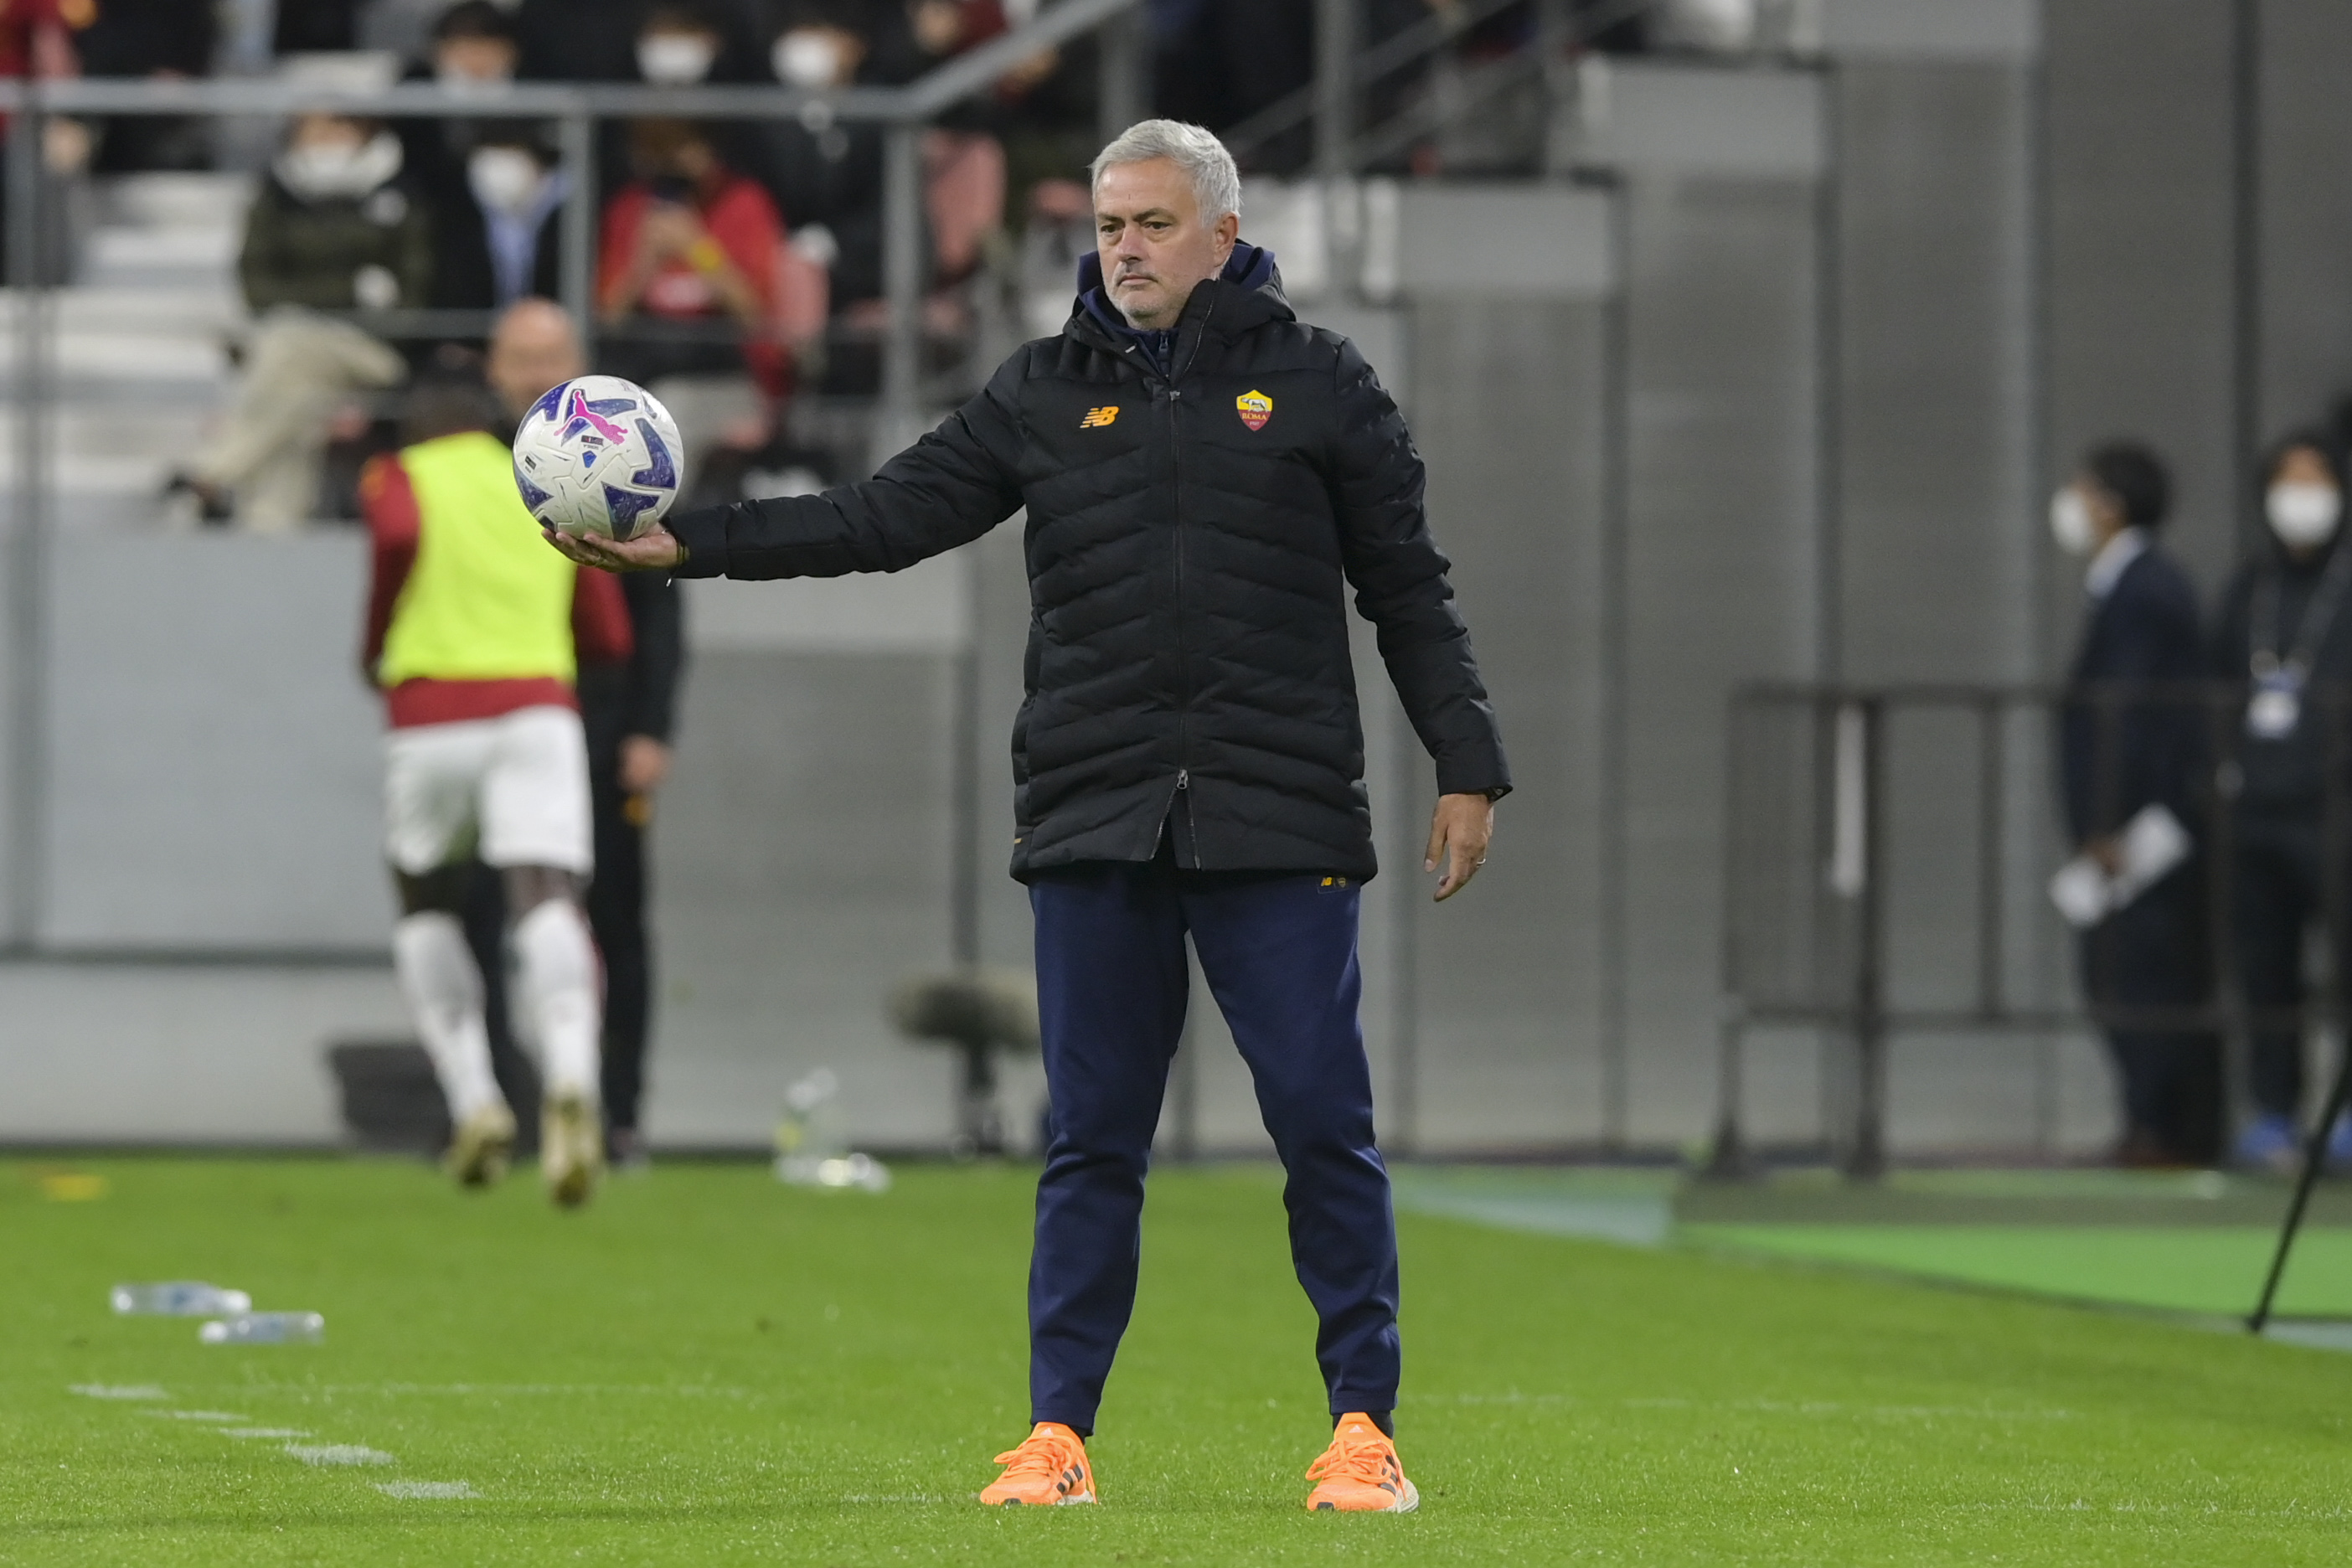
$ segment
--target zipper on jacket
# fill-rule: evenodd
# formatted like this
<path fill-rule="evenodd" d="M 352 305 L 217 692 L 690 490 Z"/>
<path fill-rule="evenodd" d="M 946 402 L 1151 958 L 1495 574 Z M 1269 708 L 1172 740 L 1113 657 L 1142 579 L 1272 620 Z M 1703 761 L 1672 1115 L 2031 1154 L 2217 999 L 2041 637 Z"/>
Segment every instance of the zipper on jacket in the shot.
<path fill-rule="evenodd" d="M 1192 863 L 1187 868 L 1199 869 L 1199 858 L 1190 792 L 1189 770 L 1180 768 L 1171 808 L 1171 814 L 1181 814 L 1170 823 L 1171 845 L 1180 866 L 1188 856 Z"/>
<path fill-rule="evenodd" d="M 1189 659 L 1184 631 L 1184 582 L 1185 552 L 1181 484 L 1181 429 L 1178 407 L 1181 391 L 1171 384 L 1168 389 L 1168 418 L 1171 438 L 1171 525 L 1173 532 L 1175 637 L 1178 681 L 1178 750 L 1179 770 L 1176 802 L 1184 814 L 1184 849 L 1192 863 L 1184 868 L 1198 869 L 1198 846 L 1192 828 L 1189 792 L 1189 717 L 1190 699 Z M 1183 867 L 1186 857 L 1179 855 L 1179 864 Z"/>

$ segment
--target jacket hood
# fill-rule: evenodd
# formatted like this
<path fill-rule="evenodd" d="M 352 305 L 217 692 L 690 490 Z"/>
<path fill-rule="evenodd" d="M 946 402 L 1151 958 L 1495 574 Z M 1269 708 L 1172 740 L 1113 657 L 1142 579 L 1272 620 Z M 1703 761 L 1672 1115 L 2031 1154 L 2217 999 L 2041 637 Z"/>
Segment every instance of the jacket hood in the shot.
<path fill-rule="evenodd" d="M 1238 240 L 1216 280 L 1245 292 L 1265 294 L 1287 310 L 1273 250 Z M 1077 259 L 1077 308 L 1110 333 L 1133 331 L 1107 297 L 1098 251 L 1089 249 Z"/>

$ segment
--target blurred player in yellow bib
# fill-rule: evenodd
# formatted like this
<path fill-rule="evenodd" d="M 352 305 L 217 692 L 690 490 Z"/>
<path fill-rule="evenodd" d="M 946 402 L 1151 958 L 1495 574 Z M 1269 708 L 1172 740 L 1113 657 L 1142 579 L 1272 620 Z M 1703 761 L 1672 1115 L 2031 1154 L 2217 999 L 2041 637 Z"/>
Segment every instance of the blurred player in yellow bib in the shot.
<path fill-rule="evenodd" d="M 447 1099 L 456 1130 L 447 1163 L 461 1184 L 484 1184 L 503 1173 L 517 1127 L 492 1076 L 482 975 L 462 929 L 465 879 L 475 857 L 501 873 L 509 915 L 517 1033 L 537 1049 L 545 1082 L 541 1161 L 551 1196 L 568 1207 L 588 1197 L 604 1165 L 598 1100 L 602 974 L 581 901 L 593 865 L 588 761 L 575 689 L 578 658 L 626 659 L 631 626 L 618 584 L 546 552 L 514 486 L 509 451 L 490 430 L 499 412 L 478 376 L 445 373 L 420 377 L 409 416 L 411 445 L 370 465 L 360 489 L 373 551 L 364 665 L 386 699 L 386 851 L 404 910 L 393 940 L 397 977 Z M 581 353 L 568 321 L 551 303 L 527 300 L 502 316 L 491 345 L 488 379 L 506 401 L 524 384 L 542 390 L 579 373 Z"/>

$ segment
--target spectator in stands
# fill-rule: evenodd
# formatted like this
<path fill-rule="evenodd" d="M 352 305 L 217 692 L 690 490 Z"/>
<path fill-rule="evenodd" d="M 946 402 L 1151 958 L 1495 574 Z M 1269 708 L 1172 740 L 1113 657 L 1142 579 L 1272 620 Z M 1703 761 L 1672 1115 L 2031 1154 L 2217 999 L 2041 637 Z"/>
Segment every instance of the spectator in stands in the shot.
<path fill-rule="evenodd" d="M 80 68 L 75 34 L 94 20 L 94 0 L 0 0 L 0 78 L 60 79 L 77 76 Z M 60 118 L 48 121 L 43 149 L 45 170 L 52 177 L 77 178 L 86 171 L 90 154 L 90 134 L 80 121 Z M 73 245 L 61 226 L 52 225 L 43 236 L 41 280 L 55 283 L 69 274 Z M 0 233 L 5 233 L 5 183 L 0 183 Z M 0 134 L 5 134 L 8 117 L 0 114 Z"/>
<path fill-rule="evenodd" d="M 2204 712 L 2193 694 L 2205 665 L 2195 590 L 2186 574 L 2156 542 L 2169 507 L 2169 477 L 2155 453 L 2136 442 L 2113 442 L 2092 449 L 2052 505 L 2052 528 L 2062 549 L 2085 559 L 2089 607 L 2062 714 L 2061 781 L 2067 828 L 2084 863 L 2109 879 L 2134 869 L 2126 844 L 2144 815 L 2200 837 L 2208 819 L 2199 805 L 2208 761 Z M 2102 1024 L 2120 1077 L 2125 1126 L 2116 1162 L 2130 1166 L 2210 1166 L 2222 1149 L 2221 1040 L 2210 1026 L 2132 1014 L 2204 1011 L 2212 1000 L 2204 868 L 2193 853 L 2087 929 L 2081 942 L 2084 990 L 2095 1010 L 2115 1010 Z"/>
<path fill-rule="evenodd" d="M 201 77 L 209 73 L 218 32 L 214 8 L 180 0 L 108 0 L 80 39 L 81 64 L 89 76 L 165 80 Z M 165 169 L 181 170 L 206 167 L 211 156 L 208 123 L 194 117 L 121 116 L 99 121 L 93 167 L 101 174 Z"/>
<path fill-rule="evenodd" d="M 426 299 L 433 260 L 425 211 L 403 183 L 401 142 L 379 122 L 331 112 L 298 116 L 249 213 L 239 271 L 247 303 L 258 318 L 246 347 L 243 383 L 218 437 L 171 488 L 193 493 L 208 521 L 234 515 L 247 527 L 278 531 L 309 521 L 318 505 L 321 455 L 329 425 L 355 391 L 394 385 L 405 373 L 400 354 L 336 313 L 421 305 Z"/>
<path fill-rule="evenodd" d="M 690 454 L 698 455 L 715 442 L 756 448 L 768 439 L 770 404 L 787 390 L 788 362 L 782 339 L 788 270 L 800 275 L 800 291 L 823 288 L 821 275 L 788 250 L 781 215 L 762 187 L 724 164 L 703 129 L 684 121 L 637 121 L 631 129 L 632 164 L 638 177 L 616 194 L 604 213 L 597 310 L 608 331 L 604 367 L 647 385 L 674 413 Z"/>
<path fill-rule="evenodd" d="M 661 32 L 709 35 L 716 42 L 695 80 L 749 82 L 764 79 L 764 55 L 758 47 L 758 0 L 521 0 L 511 10 L 521 48 L 520 75 L 528 80 L 654 80 L 655 73 L 642 68 L 639 47 L 658 16 Z M 674 73 L 690 60 L 675 50 L 658 62 L 658 68 Z M 691 85 L 680 79 L 667 85 Z"/>
<path fill-rule="evenodd" d="M 635 76 L 651 86 L 683 87 L 712 82 L 745 82 L 761 79 L 761 65 L 751 45 L 748 14 L 743 6 L 716 4 L 709 0 L 661 0 L 646 8 L 634 44 Z"/>
<path fill-rule="evenodd" d="M 434 24 L 429 57 L 412 65 L 404 79 L 435 82 L 452 93 L 491 95 L 516 78 L 520 53 L 513 23 L 505 11 L 490 0 L 460 0 L 442 12 Z M 421 118 L 403 121 L 399 128 L 408 176 L 418 189 L 446 199 L 464 184 L 467 158 L 482 132 L 482 121 L 469 118 Z"/>
<path fill-rule="evenodd" d="M 431 62 L 433 78 L 445 86 L 457 90 L 496 88 L 515 79 L 520 62 L 520 46 L 509 11 L 489 0 L 459 0 L 440 14 L 433 27 Z"/>
<path fill-rule="evenodd" d="M 561 234 L 569 181 L 538 127 L 526 121 L 494 121 L 483 128 L 466 160 L 462 178 L 441 192 L 434 215 L 436 254 L 430 302 L 438 309 L 499 310 L 526 296 L 555 297 L 561 290 Z"/>
<path fill-rule="evenodd" d="M 95 0 L 0 0 L 0 78 L 64 79 L 79 75 L 81 68 L 76 35 L 91 25 L 96 17 Z"/>
<path fill-rule="evenodd" d="M 2247 686 L 2247 701 L 2229 775 L 2234 785 L 2234 947 L 2251 1035 L 2251 1090 L 2256 1114 L 2237 1142 L 2242 1163 L 2277 1170 L 2294 1166 L 2304 1089 L 2304 954 L 2306 931 L 2315 922 L 2331 934 L 2338 985 L 2352 984 L 2352 921 L 2326 902 L 2346 885 L 2342 860 L 2331 866 L 2326 852 L 2330 796 L 2344 809 L 2346 745 L 2352 736 L 2352 552 L 2342 544 L 2346 465 L 2334 438 L 2315 431 L 2289 437 L 2263 466 L 2263 508 L 2270 537 L 2233 581 L 2226 595 L 2214 646 L 2214 673 Z M 2352 1121 L 2333 1130 L 2330 1158 L 2352 1161 Z"/>
<path fill-rule="evenodd" d="M 1006 153 L 1008 211 L 1034 215 L 1057 222 L 1090 215 L 1087 172 L 1099 138 L 1101 76 L 1096 40 L 1090 36 L 1033 58 L 999 82 L 993 96 L 993 131 Z"/>
<path fill-rule="evenodd" d="M 939 125 L 949 132 L 989 136 L 1002 147 L 1010 188 L 1020 205 L 1041 181 L 1055 179 L 1067 186 L 1048 198 L 1056 210 L 1087 210 L 1087 172 L 1097 142 L 1099 69 L 1090 36 L 1023 59 L 994 83 L 992 92 L 969 100 L 942 118 Z M 916 0 L 886 13 L 868 79 L 892 86 L 910 82 L 952 58 L 1007 32 L 1011 20 L 1001 0 Z M 959 272 L 956 242 L 943 234 L 940 260 L 950 277 Z M 934 216 L 953 227 L 934 196 Z M 940 173 L 936 150 L 932 155 L 935 193 Z"/>
<path fill-rule="evenodd" d="M 1006 174 L 1004 148 L 995 133 L 1003 121 L 1000 107 L 993 100 L 971 100 L 947 112 L 925 132 L 923 142 L 925 204 L 932 285 L 969 276 L 980 261 L 984 243 L 1002 226 Z M 883 5 L 877 14 L 874 47 L 861 78 L 876 85 L 904 85 L 1008 30 L 1007 18 L 1000 0 L 907 0 L 901 6 Z M 1048 51 L 1008 74 L 999 91 L 1024 92 L 1053 69 L 1056 58 Z M 932 322 L 934 329 L 948 325 L 945 319 Z"/>
<path fill-rule="evenodd" d="M 878 125 L 842 121 L 820 102 L 793 118 L 767 121 L 757 129 L 761 143 L 759 165 L 782 212 L 791 216 L 795 248 L 829 273 L 831 298 L 836 301 L 872 299 L 881 294 L 883 138 Z M 856 0 L 782 0 L 768 11 L 769 59 L 773 77 L 783 85 L 815 92 L 834 92 L 852 86 L 870 51 L 870 38 L 861 30 L 865 9 Z"/>

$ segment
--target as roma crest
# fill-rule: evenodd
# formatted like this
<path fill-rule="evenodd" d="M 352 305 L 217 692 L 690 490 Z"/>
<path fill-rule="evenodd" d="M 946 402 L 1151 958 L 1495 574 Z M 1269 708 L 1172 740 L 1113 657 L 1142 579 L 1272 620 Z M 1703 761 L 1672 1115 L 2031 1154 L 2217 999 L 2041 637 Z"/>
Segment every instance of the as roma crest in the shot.
<path fill-rule="evenodd" d="M 1241 421 L 1252 431 L 1260 430 L 1270 420 L 1274 408 L 1273 400 L 1263 393 L 1254 390 L 1236 397 L 1236 407 Z"/>

